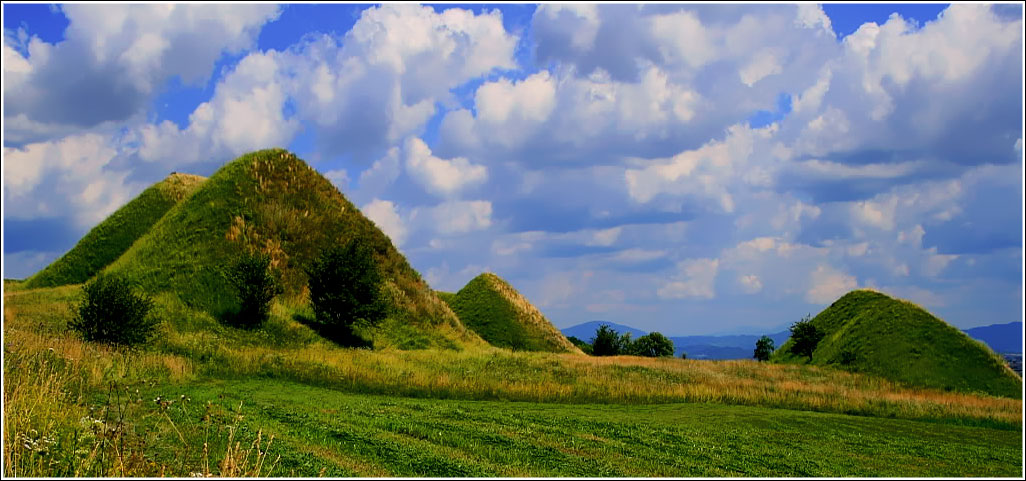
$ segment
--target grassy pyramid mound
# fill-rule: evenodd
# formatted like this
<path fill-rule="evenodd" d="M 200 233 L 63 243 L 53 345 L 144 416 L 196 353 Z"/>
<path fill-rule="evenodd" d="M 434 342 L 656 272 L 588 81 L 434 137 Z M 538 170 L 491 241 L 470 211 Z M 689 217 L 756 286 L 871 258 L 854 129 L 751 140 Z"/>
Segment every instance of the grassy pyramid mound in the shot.
<path fill-rule="evenodd" d="M 962 391 L 979 391 L 1001 396 L 1021 398 L 1022 381 L 1001 359 L 986 346 L 909 301 L 893 298 L 872 290 L 855 290 L 841 297 L 812 320 L 813 325 L 825 335 L 815 348 L 811 363 L 818 365 L 833 365 L 854 371 L 874 374 L 893 380 L 914 385 Z M 775 361 L 805 363 L 808 359 L 791 354 L 792 340 L 788 340 L 772 355 Z"/>
<path fill-rule="evenodd" d="M 280 272 L 286 302 L 303 305 L 308 299 L 306 268 L 329 246 L 356 238 L 370 247 L 381 270 L 390 309 L 389 318 L 378 329 L 396 336 L 372 334 L 376 345 L 396 345 L 388 339 L 412 337 L 418 345 L 396 347 L 426 347 L 467 342 L 481 344 L 480 339 L 465 328 L 445 303 L 439 299 L 392 244 L 390 240 L 325 178 L 293 154 L 278 148 L 247 154 L 223 166 L 189 197 L 171 209 L 123 255 L 110 265 L 109 270 L 127 275 L 151 292 L 173 292 L 190 307 L 218 315 L 229 310 L 234 302 L 233 293 L 221 275 L 224 267 L 243 251 L 264 253 L 271 257 L 271 265 Z M 430 332 L 434 336 L 410 335 L 409 329 Z"/>
<path fill-rule="evenodd" d="M 447 301 L 463 323 L 492 345 L 517 350 L 582 353 L 579 349 L 571 343 L 544 317 L 542 313 L 508 283 L 493 273 L 483 273 L 472 280 L 456 294 L 441 293 L 442 298 Z"/>
<path fill-rule="evenodd" d="M 145 190 L 133 200 L 119 209 L 90 231 L 66 254 L 27 280 L 25 288 L 34 288 L 83 283 L 126 252 L 134 242 L 145 234 L 171 209 L 199 187 L 206 178 L 194 175 L 174 173 Z"/>

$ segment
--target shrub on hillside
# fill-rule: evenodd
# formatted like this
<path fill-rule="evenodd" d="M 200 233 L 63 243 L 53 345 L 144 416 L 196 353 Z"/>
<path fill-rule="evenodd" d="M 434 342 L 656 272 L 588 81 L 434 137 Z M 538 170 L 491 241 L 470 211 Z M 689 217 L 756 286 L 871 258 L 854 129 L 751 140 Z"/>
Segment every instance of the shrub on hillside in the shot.
<path fill-rule="evenodd" d="M 757 361 L 768 361 L 775 348 L 774 341 L 769 337 L 764 335 L 757 340 L 753 356 Z"/>
<path fill-rule="evenodd" d="M 129 345 L 145 342 L 152 334 L 156 321 L 149 313 L 153 306 L 153 302 L 143 294 L 137 294 L 128 280 L 123 277 L 112 274 L 100 274 L 83 286 L 84 298 L 75 311 L 69 327 L 79 333 L 85 340 L 120 345 Z"/>
<path fill-rule="evenodd" d="M 630 347 L 630 354 L 647 357 L 672 357 L 674 352 L 674 346 L 672 341 L 658 332 L 653 332 L 640 337 L 633 342 Z"/>
<path fill-rule="evenodd" d="M 807 357 L 811 361 L 815 350 L 820 340 L 824 337 L 824 333 L 816 328 L 811 321 L 811 316 L 807 315 L 790 327 L 791 337 L 792 342 L 791 351 L 795 355 Z"/>
<path fill-rule="evenodd" d="M 570 336 L 566 338 L 569 341 L 580 349 L 586 354 L 593 355 L 593 350 L 592 345 L 574 336 Z"/>
<path fill-rule="evenodd" d="M 322 334 L 340 344 L 350 346 L 362 346 L 368 343 L 357 336 L 354 328 L 361 325 L 373 326 L 386 316 L 385 304 L 381 298 L 382 277 L 371 249 L 363 243 L 354 240 L 325 250 L 308 270 L 310 296 L 317 323 Z"/>
<path fill-rule="evenodd" d="M 607 325 L 603 324 L 598 329 L 592 345 L 593 349 L 593 355 L 598 356 L 613 356 L 623 354 L 627 354 L 631 344 L 630 333 L 626 333 L 621 335 Z"/>
<path fill-rule="evenodd" d="M 265 254 L 251 254 L 245 253 L 238 257 L 223 274 L 236 293 L 239 302 L 238 309 L 226 314 L 226 320 L 230 323 L 240 327 L 249 328 L 259 327 L 267 319 L 272 299 L 277 295 L 281 294 L 282 288 L 276 277 L 272 273 L 270 267 L 270 257 Z"/>

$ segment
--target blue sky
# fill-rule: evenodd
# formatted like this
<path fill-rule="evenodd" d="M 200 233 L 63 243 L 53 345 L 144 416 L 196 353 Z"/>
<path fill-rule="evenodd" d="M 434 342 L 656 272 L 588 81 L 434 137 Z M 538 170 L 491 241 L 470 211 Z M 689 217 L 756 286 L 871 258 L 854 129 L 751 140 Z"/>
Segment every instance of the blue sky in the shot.
<path fill-rule="evenodd" d="M 435 289 L 455 290 L 484 270 L 496 271 L 531 299 L 559 327 L 603 319 L 672 335 L 777 331 L 852 289 L 869 286 L 918 303 L 960 328 L 1022 319 L 1023 293 L 1023 26 L 1021 5 L 954 4 L 538 5 L 525 4 L 331 5 L 50 5 L 4 3 L 3 277 L 27 277 L 64 253 L 91 227 L 172 170 L 207 175 L 243 152 L 274 146 L 288 147 L 326 176 L 386 232 Z"/>

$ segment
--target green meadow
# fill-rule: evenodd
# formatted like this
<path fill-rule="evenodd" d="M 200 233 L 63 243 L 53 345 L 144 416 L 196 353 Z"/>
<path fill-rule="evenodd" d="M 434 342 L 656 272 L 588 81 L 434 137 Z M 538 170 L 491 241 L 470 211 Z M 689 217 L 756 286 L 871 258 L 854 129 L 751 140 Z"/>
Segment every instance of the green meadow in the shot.
<path fill-rule="evenodd" d="M 8 281 L 4 317 L 5 378 L 4 473 L 19 476 L 188 476 L 195 473 L 228 476 L 1018 476 L 1022 471 L 1022 400 L 989 395 L 903 386 L 880 378 L 825 367 L 736 361 L 699 361 L 629 357 L 598 358 L 569 354 L 513 351 L 485 346 L 458 350 L 347 349 L 332 345 L 293 318 L 299 310 L 277 303 L 264 330 L 250 331 L 220 326 L 210 316 L 166 299 L 157 306 L 163 336 L 142 349 L 119 349 L 83 342 L 65 328 L 80 286 L 25 290 Z"/>

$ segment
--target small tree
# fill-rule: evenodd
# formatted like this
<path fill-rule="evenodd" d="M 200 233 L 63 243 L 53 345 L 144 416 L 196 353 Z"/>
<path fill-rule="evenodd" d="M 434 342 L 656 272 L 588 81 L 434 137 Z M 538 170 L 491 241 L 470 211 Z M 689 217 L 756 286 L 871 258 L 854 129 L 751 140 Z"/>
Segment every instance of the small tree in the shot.
<path fill-rule="evenodd" d="M 570 336 L 566 339 L 577 347 L 583 352 L 590 355 L 593 354 L 593 350 L 592 345 L 574 336 Z"/>
<path fill-rule="evenodd" d="M 93 280 L 83 286 L 84 298 L 75 311 L 69 327 L 79 333 L 85 340 L 120 345 L 130 345 L 147 341 L 151 335 L 156 324 L 156 320 L 148 315 L 154 303 L 145 295 L 135 293 L 127 279 L 118 275 L 101 273 Z"/>
<path fill-rule="evenodd" d="M 356 336 L 354 328 L 359 325 L 372 326 L 385 317 L 386 309 L 380 297 L 382 278 L 370 248 L 353 239 L 342 246 L 332 247 L 324 251 L 307 272 L 312 306 L 323 334 L 341 344 L 352 346 L 366 345 L 366 342 Z"/>
<path fill-rule="evenodd" d="M 653 332 L 640 337 L 634 341 L 630 348 L 631 354 L 647 357 L 672 357 L 674 352 L 674 346 L 672 341 L 658 332 Z"/>
<path fill-rule="evenodd" d="M 236 292 L 240 304 L 238 310 L 227 314 L 227 320 L 231 323 L 241 327 L 251 328 L 258 327 L 267 319 L 272 299 L 283 291 L 282 287 L 270 270 L 270 257 L 265 254 L 243 254 L 234 261 L 224 274 L 226 279 Z"/>
<path fill-rule="evenodd" d="M 685 360 L 687 359 L 687 353 L 683 351 L 682 350 L 680 357 L 680 359 Z"/>
<path fill-rule="evenodd" d="M 774 341 L 769 337 L 764 335 L 757 340 L 753 357 L 759 361 L 768 361 L 772 353 L 775 349 Z"/>
<path fill-rule="evenodd" d="M 603 324 L 598 329 L 592 344 L 593 348 L 593 354 L 596 356 L 613 356 L 627 353 L 631 343 L 629 332 L 621 335 L 607 325 Z"/>
<path fill-rule="evenodd" d="M 792 344 L 790 351 L 794 354 L 800 356 L 806 356 L 811 361 L 818 342 L 824 337 L 824 333 L 820 331 L 812 324 L 810 315 L 807 315 L 799 321 L 793 324 L 790 328 Z"/>

